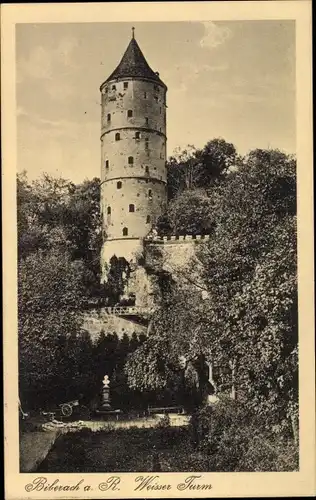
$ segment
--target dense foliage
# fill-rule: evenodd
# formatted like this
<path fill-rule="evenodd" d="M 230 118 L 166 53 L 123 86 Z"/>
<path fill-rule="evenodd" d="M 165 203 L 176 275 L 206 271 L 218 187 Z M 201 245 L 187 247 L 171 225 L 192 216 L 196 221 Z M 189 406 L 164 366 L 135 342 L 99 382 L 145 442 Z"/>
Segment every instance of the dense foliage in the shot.
<path fill-rule="evenodd" d="M 174 286 L 172 292 L 153 316 L 150 339 L 128 360 L 127 369 L 130 385 L 137 387 L 165 386 L 179 367 L 180 355 L 189 360 L 203 358 L 214 366 L 215 378 L 215 390 L 229 390 L 233 398 L 240 400 L 250 410 L 258 412 L 264 416 L 266 426 L 279 432 L 290 427 L 297 439 L 298 365 L 296 227 L 296 159 L 277 150 L 255 150 L 226 172 L 210 189 L 206 179 L 204 195 L 200 188 L 183 190 L 170 204 L 167 216 L 176 224 L 192 226 L 193 214 L 197 214 L 195 231 L 207 225 L 211 226 L 211 239 L 200 247 Z M 198 380 L 197 386 L 202 384 L 203 373 L 197 368 L 195 376 Z M 189 202 L 193 197 L 197 204 Z"/>
<path fill-rule="evenodd" d="M 263 432 L 278 440 L 290 435 L 296 440 L 298 435 L 298 342 L 296 232 L 296 159 L 277 150 L 254 150 L 241 159 L 233 145 L 221 139 L 212 139 L 200 150 L 190 147 L 171 158 L 168 163 L 168 210 L 158 221 L 157 228 L 161 234 L 211 234 L 210 240 L 200 245 L 184 270 L 173 277 L 160 268 L 159 257 L 142 255 L 144 268 L 152 275 L 156 275 L 160 290 L 159 306 L 151 318 L 148 338 L 140 341 L 103 335 L 95 347 L 82 329 L 81 311 L 91 299 L 106 295 L 109 305 L 119 302 L 129 271 L 126 262 L 117 260 L 110 265 L 107 288 L 99 286 L 100 221 L 99 206 L 99 180 L 86 181 L 77 186 L 67 181 L 46 176 L 30 184 L 24 174 L 18 177 L 20 382 L 24 394 L 31 393 L 34 401 L 46 392 L 52 402 L 54 395 L 83 393 L 89 386 L 96 388 L 106 369 L 113 381 L 113 398 L 127 408 L 135 402 L 140 405 L 142 400 L 149 404 L 159 393 L 161 401 L 176 402 L 187 400 L 194 406 L 203 402 L 210 389 L 206 365 L 213 369 L 212 391 L 220 394 L 228 392 L 238 405 L 238 416 L 257 414 Z M 233 425 L 222 438 L 220 446 L 229 448 L 236 433 Z M 254 444 L 239 451 L 251 463 Z M 242 466 L 239 457 L 234 466 L 248 471 L 246 461 Z M 210 417 L 200 414 L 199 421 Z"/>

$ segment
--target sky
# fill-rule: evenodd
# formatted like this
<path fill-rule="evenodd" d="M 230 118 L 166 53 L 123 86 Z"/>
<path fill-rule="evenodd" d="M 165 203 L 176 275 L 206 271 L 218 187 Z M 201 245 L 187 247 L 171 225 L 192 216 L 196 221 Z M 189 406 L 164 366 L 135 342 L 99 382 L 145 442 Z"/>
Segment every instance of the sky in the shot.
<path fill-rule="evenodd" d="M 151 68 L 158 72 L 168 88 L 167 99 L 167 152 L 169 157 L 177 147 L 184 148 L 189 144 L 199 148 L 212 138 L 221 137 L 234 144 L 240 155 L 256 148 L 278 148 L 286 152 L 295 153 L 295 21 L 242 21 L 210 22 L 135 22 L 135 36 Z M 30 179 L 35 179 L 44 172 L 77 182 L 100 176 L 101 155 L 100 150 L 100 85 L 117 66 L 131 38 L 131 23 L 110 23 L 19 24 L 16 28 L 16 75 L 18 171 L 26 170 Z"/>

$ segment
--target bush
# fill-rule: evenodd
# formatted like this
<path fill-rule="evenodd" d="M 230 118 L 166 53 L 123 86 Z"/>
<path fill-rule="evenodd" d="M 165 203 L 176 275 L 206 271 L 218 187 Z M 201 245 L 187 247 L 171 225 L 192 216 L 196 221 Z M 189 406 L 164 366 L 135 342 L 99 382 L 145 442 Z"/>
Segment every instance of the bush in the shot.
<path fill-rule="evenodd" d="M 191 418 L 191 438 L 195 446 L 208 460 L 208 469 L 214 471 L 228 472 L 239 471 L 292 471 L 298 469 L 298 451 L 295 447 L 293 442 L 286 439 L 281 435 L 277 435 L 266 430 L 264 423 L 257 415 L 250 414 L 243 405 L 227 398 L 221 400 L 215 405 L 202 408 Z"/>

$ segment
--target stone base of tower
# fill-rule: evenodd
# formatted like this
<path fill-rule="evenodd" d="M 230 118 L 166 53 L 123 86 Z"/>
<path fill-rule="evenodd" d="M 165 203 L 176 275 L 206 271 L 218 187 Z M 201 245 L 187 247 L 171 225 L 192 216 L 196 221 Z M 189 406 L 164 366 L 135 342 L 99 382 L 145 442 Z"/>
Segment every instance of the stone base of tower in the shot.
<path fill-rule="evenodd" d="M 150 308 L 154 307 L 156 287 L 154 277 L 148 275 L 143 266 L 138 264 L 138 259 L 143 255 L 143 244 L 141 239 L 129 239 L 124 240 L 115 240 L 106 242 L 103 246 L 101 255 L 102 277 L 102 283 L 106 282 L 111 259 L 114 255 L 118 258 L 125 258 L 130 265 L 130 275 L 123 294 L 122 299 L 127 298 L 132 295 L 135 297 L 135 306 L 140 307 Z"/>
<path fill-rule="evenodd" d="M 107 282 L 107 270 L 111 259 L 114 255 L 118 258 L 125 258 L 127 262 L 135 265 L 137 261 L 137 256 L 141 255 L 143 251 L 143 246 L 142 241 L 138 238 L 129 239 L 125 238 L 127 239 L 122 239 L 106 241 L 103 245 L 101 251 L 101 271 L 102 275 L 101 278 L 102 282 Z"/>

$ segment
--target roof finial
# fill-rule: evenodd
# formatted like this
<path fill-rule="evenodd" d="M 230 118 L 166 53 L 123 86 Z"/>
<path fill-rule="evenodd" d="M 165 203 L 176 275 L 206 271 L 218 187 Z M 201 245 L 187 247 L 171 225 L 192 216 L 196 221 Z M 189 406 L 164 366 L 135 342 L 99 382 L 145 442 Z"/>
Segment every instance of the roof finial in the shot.
<path fill-rule="evenodd" d="M 134 39 L 135 38 L 134 34 L 135 30 L 135 27 L 132 27 L 132 38 Z"/>

